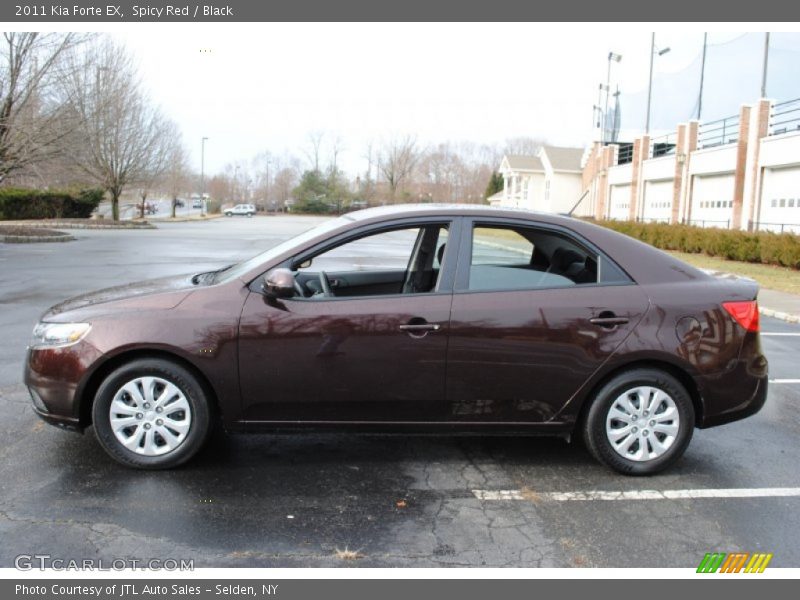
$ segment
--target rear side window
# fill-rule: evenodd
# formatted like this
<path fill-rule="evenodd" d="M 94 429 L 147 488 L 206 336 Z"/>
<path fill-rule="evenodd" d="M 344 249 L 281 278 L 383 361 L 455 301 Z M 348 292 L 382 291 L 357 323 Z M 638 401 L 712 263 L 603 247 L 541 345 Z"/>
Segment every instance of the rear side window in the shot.
<path fill-rule="evenodd" d="M 473 229 L 468 289 L 476 291 L 497 290 L 538 289 L 595 285 L 599 283 L 620 283 L 629 281 L 626 275 L 610 261 L 586 248 L 575 240 L 561 233 L 538 228 L 487 224 L 476 224 Z"/>

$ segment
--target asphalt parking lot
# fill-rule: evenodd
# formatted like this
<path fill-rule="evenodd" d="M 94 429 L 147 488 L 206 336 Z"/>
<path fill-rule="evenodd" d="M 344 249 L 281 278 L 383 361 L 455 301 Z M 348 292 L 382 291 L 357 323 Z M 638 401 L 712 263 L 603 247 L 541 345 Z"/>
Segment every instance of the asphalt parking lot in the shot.
<path fill-rule="evenodd" d="M 771 567 L 800 567 L 800 496 L 668 498 L 647 491 L 794 488 L 800 486 L 800 378 L 797 368 L 800 349 L 800 326 L 762 317 L 763 340 L 773 381 L 765 408 L 754 418 L 697 433 L 684 458 L 666 474 L 644 479 L 621 477 L 595 463 L 581 446 L 556 439 L 519 438 L 356 436 L 349 434 L 215 436 L 209 446 L 185 468 L 164 472 L 140 472 L 119 468 L 98 446 L 91 431 L 82 436 L 48 427 L 34 415 L 20 380 L 25 349 L 34 323 L 47 307 L 67 297 L 111 285 L 165 275 L 213 269 L 247 257 L 315 224 L 321 219 L 286 216 L 159 224 L 156 230 L 74 230 L 77 241 L 63 244 L 0 244 L 0 426 L 0 567 L 13 566 L 15 555 L 43 553 L 64 558 L 193 558 L 196 566 L 324 566 L 695 567 L 707 551 L 773 552 Z M 570 492 L 632 491 L 618 500 Z M 356 550 L 359 558 L 346 560 L 336 550 Z"/>

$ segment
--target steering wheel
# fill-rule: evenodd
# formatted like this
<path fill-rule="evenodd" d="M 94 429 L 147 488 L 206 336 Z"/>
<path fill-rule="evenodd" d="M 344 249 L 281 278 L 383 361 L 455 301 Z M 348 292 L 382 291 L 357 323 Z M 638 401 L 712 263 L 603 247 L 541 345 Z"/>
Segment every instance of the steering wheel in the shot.
<path fill-rule="evenodd" d="M 295 278 L 293 283 L 295 291 L 298 296 L 302 298 L 305 298 L 305 291 L 299 281 Z"/>
<path fill-rule="evenodd" d="M 319 282 L 322 289 L 323 296 L 328 297 L 333 297 L 332 287 L 329 279 L 327 275 L 324 271 L 319 271 Z"/>

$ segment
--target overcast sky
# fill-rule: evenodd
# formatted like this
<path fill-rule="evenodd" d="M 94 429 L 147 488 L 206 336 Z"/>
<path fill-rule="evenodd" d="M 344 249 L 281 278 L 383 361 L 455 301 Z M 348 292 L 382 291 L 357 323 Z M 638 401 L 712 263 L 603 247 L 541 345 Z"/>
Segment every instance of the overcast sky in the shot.
<path fill-rule="evenodd" d="M 612 82 L 629 93 L 646 89 L 651 28 L 646 25 L 458 24 L 260 24 L 175 26 L 146 24 L 115 29 L 111 34 L 135 52 L 149 93 L 178 124 L 199 168 L 200 138 L 207 135 L 206 170 L 213 173 L 235 160 L 247 160 L 261 151 L 300 153 L 310 131 L 322 130 L 343 139 L 346 147 L 339 164 L 352 173 L 361 169 L 366 142 L 398 134 L 413 133 L 424 143 L 463 140 L 492 143 L 516 136 L 540 136 L 555 144 L 584 146 L 592 139 L 592 105 L 597 102 L 598 84 L 606 79 L 607 56 L 610 49 L 623 55 L 622 62 L 613 65 Z M 659 25 L 656 44 L 672 50 L 657 60 L 656 74 L 685 71 L 699 55 L 703 29 L 711 29 L 710 42 L 724 43 L 742 34 L 702 25 L 668 27 Z"/>

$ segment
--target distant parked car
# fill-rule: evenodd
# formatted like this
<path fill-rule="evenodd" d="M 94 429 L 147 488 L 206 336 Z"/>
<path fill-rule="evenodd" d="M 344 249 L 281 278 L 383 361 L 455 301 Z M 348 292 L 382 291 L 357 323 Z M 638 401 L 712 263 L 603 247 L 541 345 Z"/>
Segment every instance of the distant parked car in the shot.
<path fill-rule="evenodd" d="M 202 209 L 202 201 L 199 199 L 195 199 L 192 203 L 192 208 L 195 209 Z"/>
<path fill-rule="evenodd" d="M 248 217 L 252 217 L 256 212 L 256 207 L 252 204 L 239 204 L 233 207 L 225 209 L 224 214 L 229 217 L 236 215 L 244 215 Z"/>
<path fill-rule="evenodd" d="M 174 202 L 175 207 L 182 208 L 185 206 L 185 202 L 181 199 L 175 199 Z"/>

